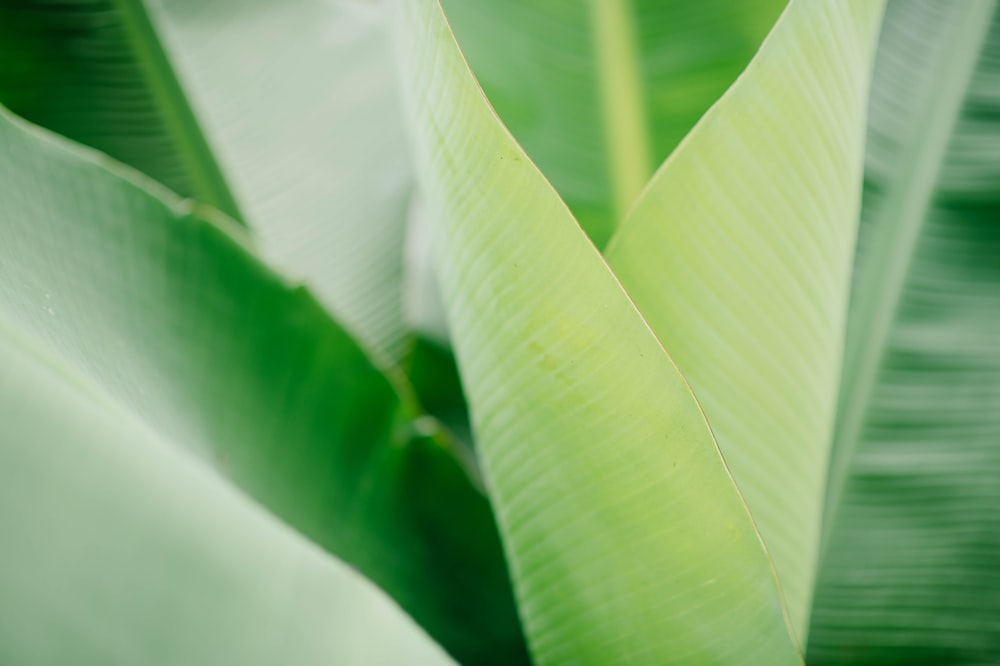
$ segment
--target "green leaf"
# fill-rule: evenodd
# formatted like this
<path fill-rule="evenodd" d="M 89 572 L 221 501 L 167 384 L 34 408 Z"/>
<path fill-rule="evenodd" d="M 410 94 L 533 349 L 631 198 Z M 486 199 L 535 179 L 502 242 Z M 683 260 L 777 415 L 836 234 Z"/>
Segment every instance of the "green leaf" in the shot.
<path fill-rule="evenodd" d="M 2 0 L 0 10 L 0 103 L 26 118 L 107 153 L 139 169 L 178 192 L 217 207 L 234 218 L 241 219 L 238 206 L 149 13 L 141 0 L 66 3 L 48 0 Z"/>
<path fill-rule="evenodd" d="M 28 119 L 136 167 L 181 194 L 241 216 L 260 241 L 261 251 L 290 275 L 305 280 L 324 303 L 373 353 L 397 360 L 404 355 L 407 343 L 401 303 L 402 242 L 411 184 L 391 58 L 380 13 L 346 0 L 293 0 L 277 3 L 254 0 L 168 0 L 146 3 L 141 0 L 92 0 L 82 4 L 49 0 L 0 0 L 0 102 Z"/>
<path fill-rule="evenodd" d="M 435 225 L 446 305 L 486 477 L 505 542 L 519 604 L 534 659 L 539 664 L 800 664 L 766 552 L 687 385 L 561 200 L 492 113 L 458 49 L 437 0 L 401 0 L 395 34 L 418 166 Z"/>
<path fill-rule="evenodd" d="M 671 0 L 446 0 L 445 7 L 460 43 L 487 96 L 519 142 L 555 186 L 597 245 L 602 248 L 659 162 L 669 154 L 709 106 L 725 91 L 750 59 L 787 0 L 703 0 L 695 3 Z"/>
<path fill-rule="evenodd" d="M 432 341 L 442 348 L 450 348 L 449 334 L 435 265 L 432 232 L 433 225 L 425 205 L 419 196 L 414 196 L 409 217 L 408 215 L 404 259 L 404 315 L 410 329 L 420 338 Z M 418 354 L 419 340 L 414 346 L 413 354 Z"/>
<path fill-rule="evenodd" d="M 73 147 L 0 111 L 0 318 L 36 343 L 50 361 L 93 380 L 164 440 L 195 455 L 318 544 L 359 569 L 387 591 L 457 658 L 478 663 L 514 663 L 524 649 L 499 541 L 488 502 L 471 481 L 452 444 L 440 435 L 434 420 L 421 416 L 401 380 L 381 375 L 354 342 L 302 288 L 290 288 L 253 257 L 233 225 L 209 209 L 195 208 L 98 154 Z"/>
<path fill-rule="evenodd" d="M 37 343 L 18 335 L 0 314 L 0 419 L 3 435 L 0 460 L 0 661 L 7 664 L 148 665 L 289 664 L 444 665 L 454 663 L 376 588 L 272 518 L 215 475 L 116 404 L 103 390 L 53 362 Z"/>
<path fill-rule="evenodd" d="M 472 436 L 467 403 L 461 385 L 461 379 L 455 358 L 450 351 L 431 341 L 417 337 L 411 353 L 408 366 L 408 377 L 419 395 L 424 409 L 440 421 L 461 441 L 472 447 Z"/>
<path fill-rule="evenodd" d="M 840 406 L 827 521 L 828 542 L 818 587 L 810 648 L 810 664 L 979 664 L 1000 662 L 1000 517 L 1000 226 L 1000 15 L 995 1 L 890 1 L 878 54 L 870 109 L 865 195 Z"/>
<path fill-rule="evenodd" d="M 851 260 L 860 198 L 865 109 L 875 37 L 882 5 L 870 0 L 793 0 L 743 75 L 702 120 L 658 172 L 609 247 L 606 257 L 618 277 L 694 389 L 773 558 L 798 637 L 805 642 L 818 548 L 824 485 L 838 383 Z"/>

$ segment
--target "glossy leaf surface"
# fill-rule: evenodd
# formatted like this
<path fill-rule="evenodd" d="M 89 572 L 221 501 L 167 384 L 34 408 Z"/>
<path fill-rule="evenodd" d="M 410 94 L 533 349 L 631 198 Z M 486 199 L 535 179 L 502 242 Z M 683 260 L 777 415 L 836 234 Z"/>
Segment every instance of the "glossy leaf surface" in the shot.
<path fill-rule="evenodd" d="M 12 664 L 69 664 L 111 666 L 258 664 L 310 665 L 319 663 L 442 666 L 454 663 L 374 586 L 297 535 L 127 412 L 102 390 L 45 354 L 0 314 L 0 530 L 4 545 L 0 552 L 0 661 Z"/>

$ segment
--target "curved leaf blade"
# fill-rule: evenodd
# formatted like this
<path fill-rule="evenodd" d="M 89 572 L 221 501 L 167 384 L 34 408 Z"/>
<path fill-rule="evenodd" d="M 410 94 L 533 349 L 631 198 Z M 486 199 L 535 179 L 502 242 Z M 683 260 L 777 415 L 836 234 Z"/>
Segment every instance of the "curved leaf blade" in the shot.
<path fill-rule="evenodd" d="M 0 589 L 0 661 L 13 664 L 154 665 L 365 663 L 375 666 L 402 663 L 441 666 L 454 663 L 377 589 L 269 516 L 227 484 L 113 404 L 99 388 L 48 364 L 0 318 L 0 420 L 4 439 L 0 451 Z"/>
<path fill-rule="evenodd" d="M 256 259 L 216 212 L 191 207 L 132 172 L 22 122 L 0 110 L 0 315 L 15 323 L 56 361 L 95 381 L 163 438 L 192 453 L 318 544 L 353 565 L 385 589 L 456 657 L 481 663 L 509 663 L 525 651 L 498 535 L 488 502 L 470 478 L 454 447 L 418 409 L 404 384 L 379 372 L 345 331 L 338 327 L 304 289 L 289 287 Z"/>
<path fill-rule="evenodd" d="M 366 347 L 386 360 L 401 361 L 411 345 L 403 309 L 403 263 L 405 224 L 414 188 L 386 18 L 379 8 L 350 0 L 296 0 L 276 3 L 258 0 L 163 0 L 159 23 L 192 99 L 263 250 L 285 274 L 304 280 L 323 302 Z"/>
<path fill-rule="evenodd" d="M 608 262 L 693 387 L 773 558 L 799 639 L 805 641 L 818 547 L 824 483 L 836 400 L 850 268 L 860 198 L 865 109 L 873 47 L 882 4 L 868 0 L 793 0 L 743 75 L 702 120 L 658 172 L 607 250 Z"/>
<path fill-rule="evenodd" d="M 398 4 L 397 46 L 425 194 L 435 218 L 448 314 L 487 480 L 503 534 L 532 655 L 538 664 L 674 664 L 801 663 L 788 629 L 768 558 L 691 392 L 563 203 L 492 113 L 458 49 L 437 0 L 405 0 Z"/>
<path fill-rule="evenodd" d="M 25 118 L 124 161 L 179 193 L 242 217 L 261 242 L 261 251 L 287 274 L 306 281 L 328 308 L 385 364 L 404 357 L 408 343 L 401 302 L 403 235 L 411 183 L 391 57 L 381 13 L 349 1 L 297 0 L 280 3 L 233 0 L 186 1 L 100 0 L 72 4 L 50 0 L 0 0 L 0 101 Z"/>

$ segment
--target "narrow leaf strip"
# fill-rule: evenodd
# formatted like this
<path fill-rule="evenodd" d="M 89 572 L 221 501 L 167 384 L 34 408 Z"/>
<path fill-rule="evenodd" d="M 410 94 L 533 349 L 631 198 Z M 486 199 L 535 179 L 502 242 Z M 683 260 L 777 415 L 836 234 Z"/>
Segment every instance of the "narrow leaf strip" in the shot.
<path fill-rule="evenodd" d="M 875 37 L 882 3 L 871 0 L 793 0 L 743 75 L 699 123 L 658 172 L 607 251 L 608 262 L 693 386 L 774 560 L 800 641 L 805 641 L 818 546 L 824 486 L 837 391 L 850 270 L 859 206 L 866 102 Z"/>
<path fill-rule="evenodd" d="M 437 0 L 400 0 L 396 36 L 417 161 L 430 207 L 436 214 L 440 266 L 448 313 L 488 483 L 502 530 L 532 654 L 537 664 L 800 664 L 790 633 L 766 553 L 689 388 L 558 196 L 493 114 L 459 51 Z"/>

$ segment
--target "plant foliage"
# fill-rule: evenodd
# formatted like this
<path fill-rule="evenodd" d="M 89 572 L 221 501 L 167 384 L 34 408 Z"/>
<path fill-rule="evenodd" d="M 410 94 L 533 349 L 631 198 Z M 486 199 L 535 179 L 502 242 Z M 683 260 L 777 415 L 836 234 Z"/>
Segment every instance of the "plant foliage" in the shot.
<path fill-rule="evenodd" d="M 720 1 L 334 0 L 0 0 L 0 636 L 0 662 L 19 664 L 691 664 L 986 664 L 1000 661 L 1000 89 L 1000 11 L 995 0 L 750 0 Z"/>

